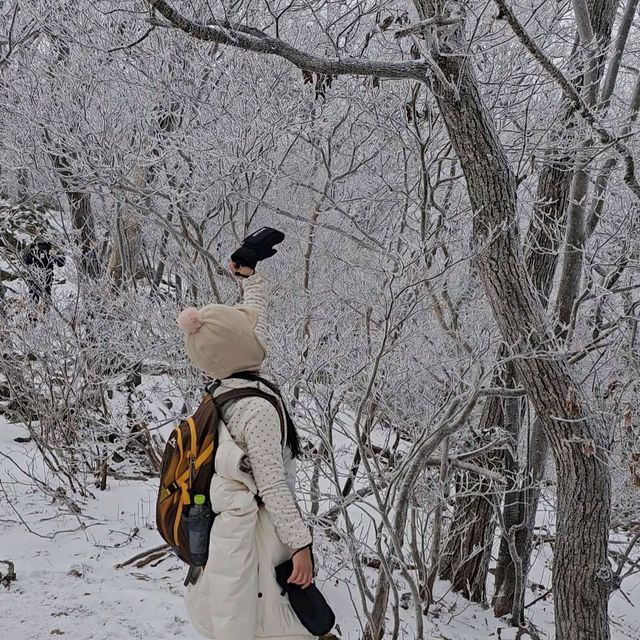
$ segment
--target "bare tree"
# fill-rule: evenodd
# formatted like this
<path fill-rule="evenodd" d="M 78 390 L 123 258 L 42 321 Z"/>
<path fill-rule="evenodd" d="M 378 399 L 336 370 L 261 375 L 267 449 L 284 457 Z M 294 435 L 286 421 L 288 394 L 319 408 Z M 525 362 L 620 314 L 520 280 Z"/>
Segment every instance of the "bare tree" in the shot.
<path fill-rule="evenodd" d="M 636 1 L 630 0 L 617 16 L 614 0 L 538 4 L 419 1 L 408 3 L 161 1 L 134 0 L 120 4 L 32 1 L 0 10 L 0 77 L 3 118 L 0 151 L 0 272 L 4 282 L 0 336 L 2 409 L 25 421 L 62 486 L 89 495 L 92 483 L 104 489 L 112 478 L 154 473 L 157 428 L 190 409 L 200 382 L 183 357 L 174 317 L 182 305 L 238 300 L 239 290 L 224 268 L 232 247 L 249 231 L 262 224 L 284 228 L 288 237 L 265 268 L 275 289 L 268 365 L 293 403 L 304 444 L 305 496 L 314 529 L 330 543 L 321 569 L 341 580 L 343 566 L 353 566 L 353 607 L 367 638 L 400 637 L 409 615 L 419 637 L 426 634 L 425 612 L 435 616 L 442 607 L 437 571 L 469 599 L 486 600 L 486 575 L 495 568 L 494 610 L 522 626 L 531 549 L 546 542 L 533 537 L 538 493 L 552 506 L 554 603 L 558 638 L 607 638 L 607 596 L 628 572 L 634 550 L 606 554 L 610 511 L 618 528 L 626 527 L 634 506 L 638 293 L 634 275 L 640 253 L 635 123 L 640 93 L 634 61 Z M 26 295 L 29 273 L 19 256 L 35 220 L 69 259 L 57 271 L 49 306 L 37 308 Z M 496 565 L 492 563 L 497 523 L 502 538 Z M 549 450 L 556 465 L 542 482 Z"/>
<path fill-rule="evenodd" d="M 477 252 L 475 264 L 504 340 L 513 357 L 514 366 L 545 429 L 554 456 L 558 477 L 558 534 L 554 563 L 554 587 L 557 635 L 562 638 L 609 638 L 607 610 L 611 572 L 607 556 L 607 541 L 610 505 L 609 440 L 607 427 L 595 413 L 564 360 L 552 356 L 562 350 L 544 316 L 540 301 L 526 274 L 526 268 L 516 225 L 517 185 L 490 114 L 479 93 L 475 72 L 463 53 L 468 45 L 465 24 L 466 3 L 449 3 L 446 11 L 428 1 L 415 3 L 426 33 L 436 33 L 446 46 L 446 53 L 433 45 L 418 50 L 418 61 L 401 63 L 360 60 L 333 60 L 314 57 L 254 28 L 222 22 L 205 26 L 186 18 L 162 0 L 150 0 L 150 4 L 177 27 L 198 38 L 238 46 L 255 52 L 280 55 L 307 71 L 329 74 L 359 74 L 429 81 L 453 145 L 464 172 L 473 212 L 473 239 Z M 435 26 L 443 15 L 451 25 Z M 588 102 L 582 111 L 589 121 Z M 372 634 L 380 638 L 379 626 Z"/>

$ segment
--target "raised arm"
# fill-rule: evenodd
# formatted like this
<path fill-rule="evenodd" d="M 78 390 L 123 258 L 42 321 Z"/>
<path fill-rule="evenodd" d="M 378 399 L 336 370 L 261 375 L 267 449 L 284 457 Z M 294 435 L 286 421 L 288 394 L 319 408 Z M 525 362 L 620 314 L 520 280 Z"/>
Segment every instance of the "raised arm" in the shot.
<path fill-rule="evenodd" d="M 242 277 L 243 303 L 256 309 L 258 319 L 255 331 L 259 338 L 266 347 L 268 324 L 268 282 L 260 275 L 255 273 L 256 264 L 277 254 L 275 246 L 280 244 L 285 238 L 284 233 L 271 227 L 262 227 L 244 239 L 241 245 L 231 256 L 229 267 L 233 274 Z"/>
<path fill-rule="evenodd" d="M 249 277 L 242 279 L 243 300 L 243 304 L 253 307 L 256 311 L 258 316 L 255 332 L 263 345 L 267 346 L 267 337 L 269 322 L 268 312 L 269 300 L 269 295 L 268 291 L 269 283 L 260 273 L 255 273 Z"/>

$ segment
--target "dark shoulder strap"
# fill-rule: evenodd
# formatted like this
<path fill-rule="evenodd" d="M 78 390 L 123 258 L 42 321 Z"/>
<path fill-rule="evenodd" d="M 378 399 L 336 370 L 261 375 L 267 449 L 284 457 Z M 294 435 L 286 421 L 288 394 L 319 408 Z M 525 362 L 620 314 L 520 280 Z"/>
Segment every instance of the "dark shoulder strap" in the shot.
<path fill-rule="evenodd" d="M 242 380 L 246 380 L 250 382 L 258 382 L 264 385 L 279 397 L 282 403 L 278 403 L 278 413 L 280 413 L 280 419 L 283 420 L 283 429 L 285 429 L 287 434 L 287 443 L 288 441 L 290 431 L 295 431 L 295 427 L 281 393 L 280 389 L 277 384 L 266 379 L 252 371 L 240 371 L 229 376 L 229 378 L 236 378 Z"/>
<path fill-rule="evenodd" d="M 255 388 L 245 387 L 244 388 L 234 389 L 212 398 L 220 410 L 225 404 L 242 398 L 255 397 L 259 397 L 264 399 L 271 403 L 277 411 L 280 423 L 281 435 L 281 442 L 285 436 L 285 429 L 286 419 L 280 404 L 276 398 Z"/>
<path fill-rule="evenodd" d="M 281 393 L 279 387 L 274 383 L 268 380 L 253 372 L 247 371 L 243 371 L 241 372 L 237 372 L 228 377 L 234 379 L 240 379 L 249 381 L 258 382 L 263 384 L 273 392 L 281 397 Z"/>

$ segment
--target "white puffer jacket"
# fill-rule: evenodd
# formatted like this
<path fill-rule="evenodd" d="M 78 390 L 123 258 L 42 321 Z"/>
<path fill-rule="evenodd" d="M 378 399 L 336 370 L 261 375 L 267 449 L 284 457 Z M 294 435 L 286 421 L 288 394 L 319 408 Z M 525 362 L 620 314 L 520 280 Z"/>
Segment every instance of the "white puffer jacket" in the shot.
<path fill-rule="evenodd" d="M 240 466 L 245 453 L 233 440 L 225 424 L 220 421 L 219 446 L 216 456 L 216 470 L 211 483 L 210 497 L 213 510 L 217 513 L 211 533 L 208 563 L 195 585 L 188 585 L 185 594 L 185 601 L 193 625 L 200 634 L 215 640 L 250 640 L 267 638 L 275 640 L 310 640 L 314 638 L 302 625 L 293 611 L 286 595 L 282 595 L 276 581 L 274 567 L 291 557 L 291 549 L 280 540 L 264 505 L 259 506 L 255 498 L 257 487 L 251 474 L 243 471 Z"/>

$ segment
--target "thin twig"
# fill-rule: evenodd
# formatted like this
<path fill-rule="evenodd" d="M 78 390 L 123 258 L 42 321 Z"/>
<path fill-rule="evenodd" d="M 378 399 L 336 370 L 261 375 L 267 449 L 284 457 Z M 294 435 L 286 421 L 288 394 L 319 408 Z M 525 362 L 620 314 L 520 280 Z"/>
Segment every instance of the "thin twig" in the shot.
<path fill-rule="evenodd" d="M 156 25 L 152 25 L 142 36 L 130 44 L 110 49 L 107 50 L 107 53 L 111 53 L 119 51 L 124 50 L 130 49 L 136 46 L 142 42 L 156 29 Z"/>

